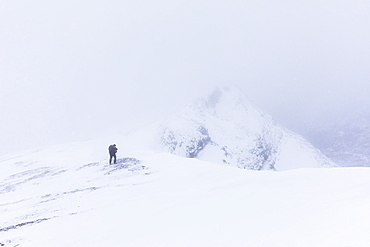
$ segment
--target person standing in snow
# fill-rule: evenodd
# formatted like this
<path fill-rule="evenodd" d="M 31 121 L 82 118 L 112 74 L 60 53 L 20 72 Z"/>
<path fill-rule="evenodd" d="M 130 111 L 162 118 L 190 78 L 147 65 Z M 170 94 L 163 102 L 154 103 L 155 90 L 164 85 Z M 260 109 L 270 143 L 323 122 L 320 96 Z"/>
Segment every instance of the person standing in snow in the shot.
<path fill-rule="evenodd" d="M 114 158 L 114 164 L 116 164 L 116 155 L 118 148 L 117 149 L 116 144 L 112 144 L 114 145 L 110 145 L 108 149 L 109 151 L 110 156 L 109 163 L 110 165 L 112 161 L 112 158 Z"/>

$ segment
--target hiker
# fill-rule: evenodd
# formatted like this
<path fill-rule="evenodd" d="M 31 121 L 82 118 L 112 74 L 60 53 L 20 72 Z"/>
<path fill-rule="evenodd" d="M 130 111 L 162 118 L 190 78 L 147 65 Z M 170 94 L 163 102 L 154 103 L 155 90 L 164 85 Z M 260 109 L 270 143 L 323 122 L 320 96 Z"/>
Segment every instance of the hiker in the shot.
<path fill-rule="evenodd" d="M 114 145 L 110 145 L 108 149 L 109 151 L 110 156 L 109 163 L 110 165 L 112 161 L 112 158 L 114 158 L 114 164 L 116 164 L 116 155 L 118 148 L 117 149 L 116 144 L 112 144 Z"/>

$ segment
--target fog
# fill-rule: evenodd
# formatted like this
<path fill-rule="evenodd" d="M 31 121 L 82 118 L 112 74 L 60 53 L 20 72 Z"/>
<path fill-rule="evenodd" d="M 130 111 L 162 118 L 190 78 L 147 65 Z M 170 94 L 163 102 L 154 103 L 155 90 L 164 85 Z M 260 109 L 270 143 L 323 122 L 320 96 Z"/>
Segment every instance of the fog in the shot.
<path fill-rule="evenodd" d="M 166 1 L 78 0 L 52 1 L 48 0 L 22 1 L 0 0 L 0 154 L 62 142 L 87 139 L 106 131 L 125 131 L 167 115 L 207 92 L 217 85 L 234 84 L 244 92 L 251 101 L 284 125 L 298 132 L 303 132 L 309 122 L 334 121 L 336 117 L 359 108 L 369 106 L 370 72 L 370 1 L 364 1 L 267 1 L 211 0 L 199 1 Z M 328 119 L 328 112 L 335 113 Z"/>

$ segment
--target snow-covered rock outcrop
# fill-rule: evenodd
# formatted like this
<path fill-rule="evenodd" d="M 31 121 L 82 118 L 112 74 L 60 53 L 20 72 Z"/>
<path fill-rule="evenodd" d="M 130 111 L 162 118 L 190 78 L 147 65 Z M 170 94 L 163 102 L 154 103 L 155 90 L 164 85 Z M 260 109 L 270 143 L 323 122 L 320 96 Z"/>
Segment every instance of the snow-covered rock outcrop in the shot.
<path fill-rule="evenodd" d="M 210 161 L 215 163 L 224 164 L 246 169 L 259 170 L 269 169 L 276 170 L 284 170 L 292 168 L 309 167 L 321 167 L 334 166 L 334 163 L 323 155 L 307 141 L 300 136 L 276 124 L 271 117 L 252 105 L 241 91 L 235 87 L 228 86 L 215 89 L 209 96 L 199 99 L 185 110 L 169 118 L 158 127 L 155 143 L 157 149 L 181 156 Z"/>

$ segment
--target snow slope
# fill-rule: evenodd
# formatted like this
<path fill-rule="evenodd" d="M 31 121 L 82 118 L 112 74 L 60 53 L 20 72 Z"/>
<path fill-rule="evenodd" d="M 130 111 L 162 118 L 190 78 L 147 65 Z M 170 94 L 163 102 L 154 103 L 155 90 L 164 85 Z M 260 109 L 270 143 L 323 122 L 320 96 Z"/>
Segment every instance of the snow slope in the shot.
<path fill-rule="evenodd" d="M 196 158 L 220 164 L 235 166 L 246 169 L 259 170 L 285 170 L 293 168 L 312 167 L 328 167 L 335 166 L 335 164 L 300 136 L 276 124 L 271 117 L 252 105 L 241 91 L 231 86 L 224 86 L 216 89 L 208 96 L 201 98 L 184 110 L 170 117 L 152 130 L 157 134 L 154 140 L 157 150 L 172 153 L 183 157 Z M 153 138 L 153 134 L 148 134 L 149 138 Z"/>
<path fill-rule="evenodd" d="M 228 166 L 222 166 L 196 159 L 190 159 L 169 154 L 123 149 L 119 142 L 119 164 L 107 165 L 106 149 L 100 142 L 84 142 L 52 147 L 0 158 L 0 242 L 3 246 L 34 247 L 67 246 L 71 247 L 118 246 L 138 247 L 209 246 L 251 246 L 262 247 L 331 246 L 335 247 L 354 246 L 358 247 L 367 246 L 370 241 L 368 230 L 370 226 L 370 168 L 351 168 L 297 169 L 281 172 L 243 170 Z"/>

